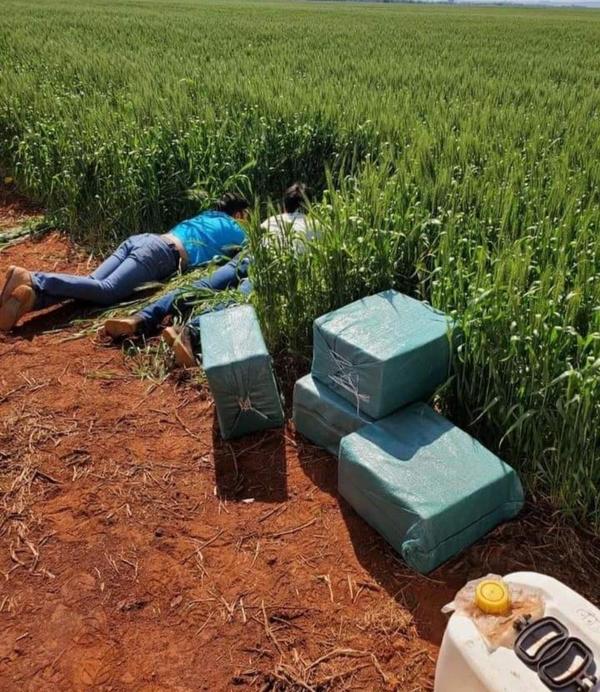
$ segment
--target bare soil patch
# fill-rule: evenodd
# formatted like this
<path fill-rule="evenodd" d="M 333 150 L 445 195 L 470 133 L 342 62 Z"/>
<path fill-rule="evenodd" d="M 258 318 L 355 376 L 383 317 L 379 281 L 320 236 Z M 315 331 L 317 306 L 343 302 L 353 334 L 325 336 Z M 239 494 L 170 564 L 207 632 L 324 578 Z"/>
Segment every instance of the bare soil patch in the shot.
<path fill-rule="evenodd" d="M 502 526 L 461 556 L 425 578 L 410 571 L 377 534 L 366 525 L 336 493 L 336 460 L 296 435 L 292 425 L 227 444 L 219 440 L 210 393 L 198 380 L 175 373 L 160 385 L 136 378 L 120 349 L 99 344 L 92 338 L 74 338 L 76 309 L 67 306 L 30 318 L 13 335 L 0 337 L 0 615 L 4 626 L 0 646 L 0 689 L 199 690 L 257 689 L 264 690 L 387 689 L 430 690 L 445 621 L 439 610 L 465 581 L 485 573 L 535 569 L 555 576 L 599 603 L 600 542 L 555 519 L 546 509 L 531 505 L 518 520 Z M 11 262 L 42 269 L 86 271 L 87 258 L 56 233 L 38 242 L 25 241 L 0 253 L 0 277 Z"/>
<path fill-rule="evenodd" d="M 0 170 L 0 231 L 13 228 L 26 221 L 34 217 L 42 215 L 42 208 L 18 193 L 11 178 L 6 176 Z"/>

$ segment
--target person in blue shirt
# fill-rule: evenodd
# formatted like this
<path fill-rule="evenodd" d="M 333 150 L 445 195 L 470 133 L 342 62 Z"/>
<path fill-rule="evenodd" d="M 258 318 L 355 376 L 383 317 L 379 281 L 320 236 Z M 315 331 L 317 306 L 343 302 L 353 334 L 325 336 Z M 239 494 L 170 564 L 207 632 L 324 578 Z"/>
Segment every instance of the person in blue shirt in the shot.
<path fill-rule="evenodd" d="M 155 331 L 167 316 L 185 317 L 203 296 L 209 297 L 228 289 L 236 289 L 246 298 L 252 291 L 252 283 L 248 276 L 251 257 L 243 251 L 227 263 L 208 275 L 192 283 L 190 287 L 169 292 L 131 316 L 111 318 L 106 321 L 101 331 L 102 335 L 114 339 L 134 337 L 139 334 L 149 335 Z M 286 189 L 281 204 L 281 212 L 264 220 L 260 227 L 265 231 L 263 243 L 276 242 L 287 232 L 294 233 L 294 247 L 299 254 L 304 251 L 305 243 L 318 234 L 318 224 L 306 214 L 306 208 L 309 201 L 309 190 L 303 182 L 296 182 Z M 199 316 L 184 326 L 174 325 L 165 328 L 162 332 L 162 337 L 173 351 L 176 364 L 185 367 L 195 367 L 194 342 L 198 340 L 199 330 Z M 236 301 L 229 297 L 223 301 L 209 307 L 206 311 L 223 309 Z"/>
<path fill-rule="evenodd" d="M 167 316 L 182 315 L 190 311 L 199 296 L 193 293 L 190 298 L 188 287 L 167 293 L 132 316 L 111 318 L 104 322 L 102 334 L 113 339 L 132 337 L 138 334 L 152 334 Z M 314 236 L 314 225 L 306 214 L 306 206 L 308 202 L 308 189 L 304 183 L 296 182 L 285 191 L 281 205 L 281 213 L 266 219 L 261 225 L 265 232 L 265 242 L 282 237 L 285 230 L 294 232 L 297 237 L 294 242 L 298 252 L 302 251 L 303 242 Z M 252 284 L 248 276 L 251 259 L 245 252 L 241 252 L 227 263 L 208 275 L 192 283 L 191 288 L 208 296 L 229 289 L 238 289 L 245 297 L 252 292 Z M 176 327 L 165 329 L 163 335 L 169 343 L 174 339 Z"/>
<path fill-rule="evenodd" d="M 226 193 L 217 203 L 213 211 L 205 212 L 176 226 L 168 233 L 161 235 L 148 233 L 131 236 L 89 276 L 39 272 L 30 272 L 22 267 L 10 266 L 0 298 L 0 331 L 10 331 L 24 314 L 72 299 L 108 306 L 128 298 L 136 288 L 148 282 L 165 280 L 179 270 L 183 271 L 206 264 L 218 256 L 232 256 L 246 241 L 246 234 L 240 222 L 248 218 L 249 202 L 237 193 Z"/>

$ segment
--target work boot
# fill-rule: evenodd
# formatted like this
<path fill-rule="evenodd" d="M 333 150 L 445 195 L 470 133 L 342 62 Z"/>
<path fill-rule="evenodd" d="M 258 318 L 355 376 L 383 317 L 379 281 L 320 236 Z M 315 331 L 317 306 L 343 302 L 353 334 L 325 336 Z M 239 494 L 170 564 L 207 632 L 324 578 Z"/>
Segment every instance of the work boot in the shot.
<path fill-rule="evenodd" d="M 174 327 L 166 327 L 162 333 L 162 338 L 169 346 L 173 351 L 175 362 L 178 366 L 186 368 L 192 368 L 197 366 L 190 335 L 188 328 Z"/>
<path fill-rule="evenodd" d="M 36 297 L 35 291 L 31 286 L 25 285 L 19 285 L 14 290 L 10 296 L 0 307 L 0 331 L 7 332 L 11 330 L 21 317 L 32 310 L 34 306 Z"/>
<path fill-rule="evenodd" d="M 134 316 L 129 317 L 109 319 L 105 321 L 103 328 L 103 333 L 107 336 L 113 339 L 132 337 L 136 335 L 141 329 L 143 321 L 140 317 Z"/>
<path fill-rule="evenodd" d="M 4 286 L 0 295 L 0 307 L 10 298 L 16 288 L 21 285 L 32 286 L 31 277 L 30 272 L 23 268 L 13 265 L 8 268 L 6 273 Z"/>

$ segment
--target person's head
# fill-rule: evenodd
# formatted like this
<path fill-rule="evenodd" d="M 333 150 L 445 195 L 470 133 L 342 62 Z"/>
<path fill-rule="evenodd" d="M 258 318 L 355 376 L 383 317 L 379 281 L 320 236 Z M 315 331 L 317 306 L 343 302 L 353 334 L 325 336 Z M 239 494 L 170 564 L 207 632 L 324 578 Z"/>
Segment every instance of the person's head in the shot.
<path fill-rule="evenodd" d="M 250 204 L 242 195 L 232 192 L 228 192 L 223 194 L 221 198 L 215 204 L 215 210 L 226 214 L 236 219 L 244 219 L 248 216 Z"/>
<path fill-rule="evenodd" d="M 293 213 L 297 211 L 304 212 L 308 198 L 308 190 L 305 184 L 300 182 L 295 182 L 285 191 L 283 199 L 283 204 L 285 212 L 289 213 Z"/>

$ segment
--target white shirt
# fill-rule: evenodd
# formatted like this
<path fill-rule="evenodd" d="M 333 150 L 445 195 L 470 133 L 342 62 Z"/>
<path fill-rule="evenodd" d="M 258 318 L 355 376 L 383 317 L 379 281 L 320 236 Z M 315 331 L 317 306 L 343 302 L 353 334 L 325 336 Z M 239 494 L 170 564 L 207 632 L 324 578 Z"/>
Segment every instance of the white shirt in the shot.
<path fill-rule="evenodd" d="M 303 240 L 310 240 L 314 238 L 316 224 L 311 220 L 301 211 L 297 211 L 292 213 L 283 213 L 268 218 L 262 222 L 261 227 L 267 231 L 273 238 L 283 239 L 286 233 L 290 232 L 297 236 L 303 236 L 303 238 L 294 238 L 294 246 L 297 251 L 302 251 L 304 245 Z"/>

